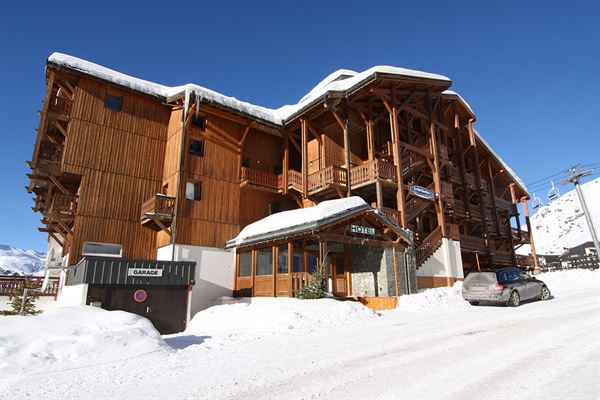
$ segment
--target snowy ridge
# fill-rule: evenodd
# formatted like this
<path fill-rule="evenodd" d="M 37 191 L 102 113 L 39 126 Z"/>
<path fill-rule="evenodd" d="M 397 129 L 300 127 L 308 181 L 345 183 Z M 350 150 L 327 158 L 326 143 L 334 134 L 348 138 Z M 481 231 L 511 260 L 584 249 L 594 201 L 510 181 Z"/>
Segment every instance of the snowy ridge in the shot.
<path fill-rule="evenodd" d="M 24 250 L 6 245 L 0 244 L 0 274 L 13 275 L 13 274 L 22 275 L 31 275 L 40 276 L 44 274 L 46 255 L 47 254 L 32 250 Z"/>
<path fill-rule="evenodd" d="M 537 255 L 559 255 L 563 253 L 565 248 L 571 248 L 592 240 L 575 188 L 551 202 L 539 208 L 531 218 L 535 246 Z M 595 227 L 599 229 L 600 223 L 600 178 L 597 178 L 582 185 L 581 187 Z M 517 254 L 529 255 L 531 251 L 529 244 L 517 249 Z"/>

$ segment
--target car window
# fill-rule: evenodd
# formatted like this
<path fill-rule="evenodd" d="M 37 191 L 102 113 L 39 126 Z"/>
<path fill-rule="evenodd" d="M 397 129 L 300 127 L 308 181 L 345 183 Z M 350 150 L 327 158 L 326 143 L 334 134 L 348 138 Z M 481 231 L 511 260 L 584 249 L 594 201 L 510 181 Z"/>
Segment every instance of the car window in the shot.
<path fill-rule="evenodd" d="M 509 269 L 511 270 L 505 270 L 497 272 L 498 280 L 501 283 L 508 283 L 518 281 L 520 278 L 520 270 L 515 270 Z"/>

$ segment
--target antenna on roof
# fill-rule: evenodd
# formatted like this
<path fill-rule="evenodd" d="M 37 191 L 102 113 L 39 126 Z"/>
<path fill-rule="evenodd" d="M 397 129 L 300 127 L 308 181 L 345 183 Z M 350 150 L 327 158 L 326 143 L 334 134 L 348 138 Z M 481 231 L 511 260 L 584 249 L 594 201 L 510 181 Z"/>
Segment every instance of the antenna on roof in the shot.
<path fill-rule="evenodd" d="M 532 202 L 532 206 L 535 210 L 536 209 L 542 206 L 543 204 L 541 199 L 539 197 L 538 199 L 536 195 L 534 192 Z"/>
<path fill-rule="evenodd" d="M 547 196 L 549 200 L 553 200 L 559 197 L 560 196 L 560 192 L 559 191 L 554 184 L 552 180 L 551 182 L 552 187 L 549 191 Z"/>

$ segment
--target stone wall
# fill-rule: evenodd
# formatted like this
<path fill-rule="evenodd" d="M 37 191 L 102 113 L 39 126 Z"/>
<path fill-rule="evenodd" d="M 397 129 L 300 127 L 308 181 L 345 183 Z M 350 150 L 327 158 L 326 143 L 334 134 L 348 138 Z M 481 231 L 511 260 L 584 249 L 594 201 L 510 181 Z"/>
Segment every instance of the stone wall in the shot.
<path fill-rule="evenodd" d="M 350 259 L 352 275 L 352 295 L 364 297 L 379 296 L 396 296 L 395 274 L 392 249 L 375 248 L 359 246 L 350 246 Z M 408 263 L 408 270 L 405 265 L 405 253 L 397 249 L 396 252 L 398 289 L 400 295 L 417 292 L 416 272 L 413 253 L 407 253 Z"/>

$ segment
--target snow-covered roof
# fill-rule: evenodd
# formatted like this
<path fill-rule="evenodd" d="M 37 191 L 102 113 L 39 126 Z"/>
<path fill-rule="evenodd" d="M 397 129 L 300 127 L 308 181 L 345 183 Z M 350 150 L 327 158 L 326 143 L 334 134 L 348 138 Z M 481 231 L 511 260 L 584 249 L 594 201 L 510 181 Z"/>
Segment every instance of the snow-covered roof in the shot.
<path fill-rule="evenodd" d="M 477 116 L 476 115 L 471 107 L 462 96 L 458 93 L 452 90 L 447 90 L 443 91 L 442 94 L 450 97 L 454 97 L 458 99 L 473 117 Z"/>
<path fill-rule="evenodd" d="M 361 198 L 357 196 L 351 197 L 324 201 L 315 206 L 280 212 L 266 217 L 260 220 L 248 225 L 239 233 L 237 237 L 227 242 L 227 247 L 232 247 L 270 240 L 276 238 L 299 233 L 307 230 L 316 229 L 337 219 L 358 212 L 366 210 L 372 211 L 382 218 L 393 224 L 385 215 L 374 209 Z M 411 234 L 397 226 L 397 231 L 402 234 L 408 240 Z"/>
<path fill-rule="evenodd" d="M 323 80 L 296 104 L 283 106 L 278 109 L 270 109 L 239 100 L 234 97 L 227 96 L 207 88 L 192 83 L 179 86 L 171 87 L 133 77 L 82 59 L 61 53 L 55 52 L 48 58 L 48 62 L 59 67 L 65 67 L 151 96 L 163 98 L 168 100 L 183 97 L 187 91 L 196 95 L 202 99 L 276 125 L 281 126 L 290 118 L 313 105 L 326 94 L 334 92 L 347 94 L 374 79 L 378 75 L 393 76 L 397 78 L 408 78 L 440 81 L 450 85 L 450 78 L 441 75 L 391 66 L 376 66 L 360 73 L 348 70 L 338 70 Z"/>

